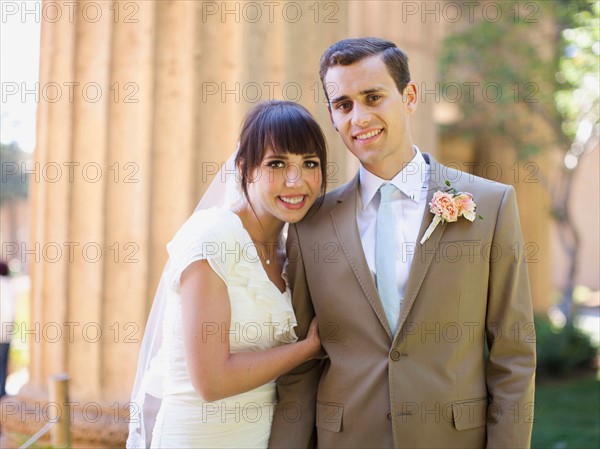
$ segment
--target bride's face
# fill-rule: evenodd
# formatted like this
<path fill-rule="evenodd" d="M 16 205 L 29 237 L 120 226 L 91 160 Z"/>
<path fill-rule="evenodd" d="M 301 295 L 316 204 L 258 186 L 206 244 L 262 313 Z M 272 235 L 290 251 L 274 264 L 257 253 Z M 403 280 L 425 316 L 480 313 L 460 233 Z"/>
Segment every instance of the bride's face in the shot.
<path fill-rule="evenodd" d="M 262 163 L 251 172 L 248 187 L 248 192 L 252 205 L 260 219 L 272 217 L 281 221 L 295 223 L 302 219 L 319 196 L 322 182 L 322 178 L 319 159 L 316 154 L 308 155 L 298 155 L 290 153 L 281 153 L 277 154 L 270 149 L 266 149 Z"/>

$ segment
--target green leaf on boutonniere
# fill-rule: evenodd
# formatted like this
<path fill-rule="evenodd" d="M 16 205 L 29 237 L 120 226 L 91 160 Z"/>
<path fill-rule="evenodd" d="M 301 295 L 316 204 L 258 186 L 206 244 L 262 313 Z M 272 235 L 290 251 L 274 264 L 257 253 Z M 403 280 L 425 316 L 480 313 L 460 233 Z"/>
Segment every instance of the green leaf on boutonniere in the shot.
<path fill-rule="evenodd" d="M 478 218 L 482 220 L 484 219 L 484 217 L 480 215 L 478 215 Z"/>
<path fill-rule="evenodd" d="M 446 180 L 445 183 L 446 186 L 450 187 L 450 185 L 451 185 L 449 180 Z"/>

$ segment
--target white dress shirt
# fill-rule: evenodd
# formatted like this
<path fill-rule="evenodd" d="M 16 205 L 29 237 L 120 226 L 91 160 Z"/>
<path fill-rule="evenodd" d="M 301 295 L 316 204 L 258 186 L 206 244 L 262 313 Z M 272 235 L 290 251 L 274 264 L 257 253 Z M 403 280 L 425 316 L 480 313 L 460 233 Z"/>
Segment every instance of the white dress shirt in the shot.
<path fill-rule="evenodd" d="M 371 272 L 376 283 L 375 254 L 376 230 L 376 219 L 381 197 L 377 193 L 380 186 L 387 181 L 393 184 L 398 188 L 392 195 L 391 203 L 396 225 L 396 271 L 399 297 L 404 298 L 405 290 L 413 257 L 416 247 L 418 235 L 426 205 L 429 177 L 429 167 L 418 148 L 414 146 L 416 156 L 390 181 L 384 180 L 371 173 L 361 165 L 359 169 L 359 184 L 356 215 L 358 228 L 364 253 Z"/>

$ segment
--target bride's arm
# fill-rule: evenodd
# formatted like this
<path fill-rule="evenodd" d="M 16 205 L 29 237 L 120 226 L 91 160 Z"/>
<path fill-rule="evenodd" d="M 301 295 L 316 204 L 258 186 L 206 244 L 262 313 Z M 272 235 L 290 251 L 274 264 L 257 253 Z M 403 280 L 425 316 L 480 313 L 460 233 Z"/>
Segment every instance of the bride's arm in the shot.
<path fill-rule="evenodd" d="M 191 263 L 181 275 L 180 290 L 183 318 L 183 335 L 186 360 L 192 384 L 197 392 L 207 401 L 214 401 L 248 391 L 269 382 L 304 362 L 315 357 L 320 353 L 321 347 L 315 321 L 306 339 L 298 342 L 256 352 L 230 353 L 229 332 L 229 325 L 231 318 L 231 309 L 226 285 L 205 260 Z"/>

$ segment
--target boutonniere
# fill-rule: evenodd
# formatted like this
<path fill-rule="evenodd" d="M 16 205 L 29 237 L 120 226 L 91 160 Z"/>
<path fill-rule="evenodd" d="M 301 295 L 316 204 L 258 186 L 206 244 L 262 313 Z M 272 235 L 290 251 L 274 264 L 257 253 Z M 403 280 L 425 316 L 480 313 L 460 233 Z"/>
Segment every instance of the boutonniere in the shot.
<path fill-rule="evenodd" d="M 432 221 L 420 242 L 422 244 L 428 239 L 440 222 L 456 222 L 461 215 L 468 220 L 473 222 L 477 216 L 475 211 L 476 205 L 471 194 L 467 192 L 457 192 L 454 188 L 451 193 L 445 192 L 438 190 L 434 195 L 430 203 L 430 212 L 435 215 Z M 446 181 L 446 185 L 450 185 L 449 181 Z"/>

